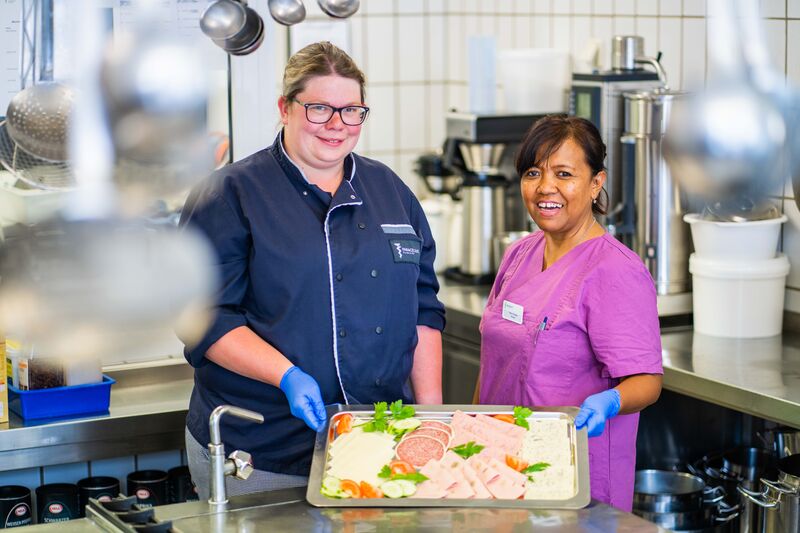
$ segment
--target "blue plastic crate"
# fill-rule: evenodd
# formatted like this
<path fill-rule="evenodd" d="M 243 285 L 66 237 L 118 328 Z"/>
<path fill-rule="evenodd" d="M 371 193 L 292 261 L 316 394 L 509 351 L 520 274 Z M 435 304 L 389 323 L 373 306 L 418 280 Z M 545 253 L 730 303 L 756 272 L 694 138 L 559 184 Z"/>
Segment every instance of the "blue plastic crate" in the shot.
<path fill-rule="evenodd" d="M 116 381 L 104 374 L 103 379 L 100 383 L 69 386 L 35 390 L 21 390 L 9 385 L 9 409 L 16 413 L 24 419 L 29 420 L 75 416 L 82 416 L 108 412 L 110 400 L 110 388 Z"/>

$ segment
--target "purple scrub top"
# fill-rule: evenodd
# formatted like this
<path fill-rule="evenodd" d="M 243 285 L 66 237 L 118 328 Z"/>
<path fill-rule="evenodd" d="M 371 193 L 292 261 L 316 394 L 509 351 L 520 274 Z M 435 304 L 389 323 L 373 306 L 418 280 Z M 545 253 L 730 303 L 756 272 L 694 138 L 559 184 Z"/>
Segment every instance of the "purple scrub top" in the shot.
<path fill-rule="evenodd" d="M 640 258 L 629 249 L 608 234 L 582 242 L 542 272 L 545 241 L 543 232 L 539 231 L 515 243 L 504 256 L 481 321 L 480 404 L 547 406 L 579 406 L 587 396 L 612 388 L 619 383 L 619 378 L 636 374 L 662 374 L 661 344 L 654 282 Z M 591 497 L 626 511 L 631 511 L 634 483 L 636 439 L 639 413 L 618 416 L 610 420 L 601 436 L 589 439 Z"/>

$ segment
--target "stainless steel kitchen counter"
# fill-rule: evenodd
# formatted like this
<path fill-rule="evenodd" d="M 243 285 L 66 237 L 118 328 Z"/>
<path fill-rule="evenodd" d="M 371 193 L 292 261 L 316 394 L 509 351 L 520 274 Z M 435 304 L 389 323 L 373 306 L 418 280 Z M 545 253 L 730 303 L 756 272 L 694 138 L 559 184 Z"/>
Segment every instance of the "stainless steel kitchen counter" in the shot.
<path fill-rule="evenodd" d="M 633 515 L 596 502 L 583 509 L 566 511 L 482 508 L 315 508 L 306 503 L 304 488 L 277 491 L 232 497 L 229 503 L 217 509 L 204 502 L 191 502 L 155 508 L 158 520 L 172 520 L 174 530 L 182 532 L 209 533 L 267 531 L 312 531 L 327 532 L 360 530 L 367 531 L 509 531 L 522 532 L 546 529 L 555 532 L 565 531 L 658 533 L 666 531 Z M 73 533 L 103 531 L 87 518 L 68 522 L 30 527 L 24 531 Z"/>
<path fill-rule="evenodd" d="M 105 415 L 65 420 L 45 420 L 26 423 L 12 412 L 9 423 L 0 425 L 0 471 L 114 457 L 180 448 L 184 447 L 184 433 L 185 419 L 193 383 L 193 370 L 182 357 L 104 370 L 118 382 L 112 386 L 109 413 Z"/>
<path fill-rule="evenodd" d="M 794 427 L 800 427 L 800 334 L 786 332 L 781 336 L 759 339 L 728 339 L 705 336 L 687 329 L 662 332 L 664 376 L 664 388 L 676 392 L 722 406 Z M 475 343 L 479 342 L 478 324 L 488 295 L 488 288 L 453 285 L 444 280 L 439 295 L 447 310 L 447 333 Z"/>

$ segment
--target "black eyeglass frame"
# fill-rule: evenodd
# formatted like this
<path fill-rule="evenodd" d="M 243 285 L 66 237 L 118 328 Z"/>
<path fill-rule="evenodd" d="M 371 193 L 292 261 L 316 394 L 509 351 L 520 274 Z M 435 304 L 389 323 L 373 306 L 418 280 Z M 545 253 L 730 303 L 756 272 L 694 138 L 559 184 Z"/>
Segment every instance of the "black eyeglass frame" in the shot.
<path fill-rule="evenodd" d="M 369 107 L 361 105 L 348 105 L 338 108 L 328 104 L 311 102 L 309 103 L 304 103 L 294 98 L 292 100 L 301 105 L 305 108 L 306 119 L 313 124 L 325 124 L 330 121 L 338 111 L 342 123 L 349 126 L 355 126 L 362 125 L 367 119 L 370 109 Z M 308 110 L 309 106 L 322 106 L 331 110 L 330 116 L 327 120 L 320 122 L 309 119 Z M 343 109 L 356 108 L 364 110 L 363 120 L 356 124 L 351 124 L 346 121 L 345 120 L 342 114 Z"/>

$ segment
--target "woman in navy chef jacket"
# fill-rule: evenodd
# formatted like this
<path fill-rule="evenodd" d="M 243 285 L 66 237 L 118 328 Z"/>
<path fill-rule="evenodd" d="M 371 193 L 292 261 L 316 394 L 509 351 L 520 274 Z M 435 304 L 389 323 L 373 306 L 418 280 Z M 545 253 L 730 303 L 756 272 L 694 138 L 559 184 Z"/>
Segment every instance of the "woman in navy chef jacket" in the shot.
<path fill-rule="evenodd" d="M 327 41 L 307 46 L 289 59 L 284 73 L 283 93 L 278 102 L 283 128 L 271 146 L 217 172 L 190 193 L 180 222 L 205 232 L 216 251 L 221 283 L 214 324 L 199 344 L 186 347 L 185 356 L 195 368 L 195 383 L 187 419 L 186 445 L 191 473 L 202 498 L 208 495 L 208 418 L 213 408 L 226 403 L 263 413 L 263 425 L 226 417 L 221 431 L 226 450 L 242 449 L 251 452 L 256 472 L 246 481 L 227 479 L 228 494 L 239 494 L 306 484 L 315 436 L 326 422 L 324 405 L 335 403 L 363 404 L 400 399 L 408 403 L 441 404 L 441 331 L 444 326 L 444 308 L 437 298 L 438 284 L 433 268 L 435 247 L 425 215 L 410 189 L 384 164 L 352 153 L 369 110 L 365 105 L 365 76 L 347 54 Z"/>

